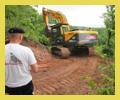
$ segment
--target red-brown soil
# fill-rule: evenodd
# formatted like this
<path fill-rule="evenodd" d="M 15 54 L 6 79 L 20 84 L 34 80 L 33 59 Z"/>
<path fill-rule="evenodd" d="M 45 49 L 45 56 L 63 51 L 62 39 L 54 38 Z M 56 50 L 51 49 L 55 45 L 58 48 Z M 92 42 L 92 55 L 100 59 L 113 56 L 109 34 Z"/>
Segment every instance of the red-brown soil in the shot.
<path fill-rule="evenodd" d="M 60 59 L 52 56 L 48 50 L 47 51 L 46 47 L 31 41 L 27 41 L 24 43 L 23 44 L 30 47 L 33 51 L 38 61 L 40 68 L 38 73 L 32 73 L 33 77 L 33 81 L 34 85 L 35 94 L 39 95 L 48 94 L 56 94 L 60 95 L 69 94 L 89 94 L 90 90 L 89 86 L 88 85 L 89 80 L 90 80 L 95 77 L 95 74 L 96 68 L 99 64 L 101 60 L 101 58 L 96 55 L 87 56 L 71 56 L 67 59 Z M 47 66 L 48 67 L 41 67 L 44 62 Z"/>

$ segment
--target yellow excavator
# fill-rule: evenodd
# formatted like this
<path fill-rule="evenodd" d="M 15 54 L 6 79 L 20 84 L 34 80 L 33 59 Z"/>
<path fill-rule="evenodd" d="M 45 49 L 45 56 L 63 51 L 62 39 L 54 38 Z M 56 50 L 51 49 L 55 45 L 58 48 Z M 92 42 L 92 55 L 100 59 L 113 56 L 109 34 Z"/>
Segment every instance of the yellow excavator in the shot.
<path fill-rule="evenodd" d="M 52 45 L 51 50 L 52 54 L 56 55 L 62 58 L 66 58 L 70 56 L 72 54 L 77 52 L 78 53 L 83 53 L 83 51 L 85 55 L 89 55 L 89 48 L 94 46 L 97 42 L 98 41 L 97 39 L 98 33 L 97 31 L 93 31 L 90 29 L 86 30 L 82 30 L 78 29 L 71 30 L 70 26 L 65 15 L 58 11 L 50 10 L 52 9 L 43 8 L 42 10 L 44 21 L 46 26 L 45 30 L 45 34 L 49 37 Z"/>

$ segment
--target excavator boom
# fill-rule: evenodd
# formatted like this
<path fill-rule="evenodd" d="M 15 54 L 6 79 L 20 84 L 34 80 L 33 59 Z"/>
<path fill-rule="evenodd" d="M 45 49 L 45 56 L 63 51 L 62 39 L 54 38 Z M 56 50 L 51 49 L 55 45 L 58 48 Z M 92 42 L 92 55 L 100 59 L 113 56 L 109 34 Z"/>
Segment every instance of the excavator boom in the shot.
<path fill-rule="evenodd" d="M 49 26 L 49 17 L 51 17 L 57 20 L 59 23 L 64 24 L 68 24 L 68 23 L 67 19 L 65 15 L 58 11 L 54 11 L 49 9 L 43 8 L 42 11 L 43 9 L 43 14 L 44 20 L 46 25 Z"/>

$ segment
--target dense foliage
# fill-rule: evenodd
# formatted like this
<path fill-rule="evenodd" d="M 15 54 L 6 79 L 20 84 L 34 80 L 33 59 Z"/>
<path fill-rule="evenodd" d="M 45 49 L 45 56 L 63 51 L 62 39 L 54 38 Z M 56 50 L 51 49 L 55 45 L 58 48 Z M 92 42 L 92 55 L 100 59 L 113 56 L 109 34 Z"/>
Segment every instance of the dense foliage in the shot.
<path fill-rule="evenodd" d="M 102 77 L 102 82 L 101 83 L 97 88 L 97 92 L 98 94 L 109 95 L 109 94 L 114 95 L 115 93 L 115 69 L 114 64 L 110 64 L 109 66 L 101 65 L 99 65 L 97 69 L 101 74 L 99 75 L 102 75 L 103 79 Z"/>
<path fill-rule="evenodd" d="M 12 27 L 17 27 L 21 28 L 25 30 L 25 37 L 31 39 L 35 41 L 40 42 L 44 44 L 48 44 L 48 39 L 44 34 L 44 30 L 45 26 L 44 24 L 42 15 L 39 15 L 37 11 L 30 6 L 28 5 L 15 5 L 9 6 L 11 5 L 6 5 L 5 10 L 6 30 L 6 34 L 7 32 L 7 30 Z"/>
<path fill-rule="evenodd" d="M 97 47 L 97 51 L 100 53 L 102 54 L 100 55 L 105 54 L 103 55 L 110 58 L 114 58 L 114 53 L 115 55 L 114 51 L 115 53 L 115 6 L 113 5 L 108 5 L 110 6 L 106 6 L 107 10 L 106 14 L 105 12 L 103 16 L 105 25 L 106 27 L 105 28 L 97 29 L 96 29 L 99 33 L 99 38 L 98 36 L 99 40 L 99 43 Z"/>

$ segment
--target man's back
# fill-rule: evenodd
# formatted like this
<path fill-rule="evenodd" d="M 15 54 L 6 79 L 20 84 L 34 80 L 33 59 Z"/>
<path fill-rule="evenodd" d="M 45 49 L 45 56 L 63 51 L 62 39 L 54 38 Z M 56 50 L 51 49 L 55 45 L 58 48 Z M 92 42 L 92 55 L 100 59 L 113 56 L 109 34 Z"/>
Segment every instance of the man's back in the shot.
<path fill-rule="evenodd" d="M 32 77 L 30 71 L 30 67 L 28 67 L 32 64 L 36 63 L 36 60 L 32 51 L 27 47 L 14 43 L 10 43 L 6 45 L 5 48 L 6 52 L 5 50 L 6 56 L 5 62 L 6 64 L 6 86 L 15 87 L 17 87 L 25 85 L 30 81 L 32 80 Z"/>

